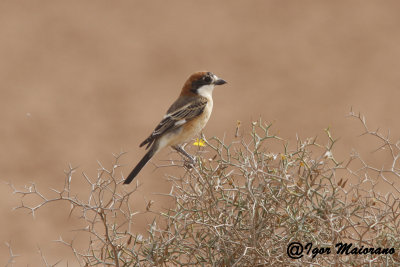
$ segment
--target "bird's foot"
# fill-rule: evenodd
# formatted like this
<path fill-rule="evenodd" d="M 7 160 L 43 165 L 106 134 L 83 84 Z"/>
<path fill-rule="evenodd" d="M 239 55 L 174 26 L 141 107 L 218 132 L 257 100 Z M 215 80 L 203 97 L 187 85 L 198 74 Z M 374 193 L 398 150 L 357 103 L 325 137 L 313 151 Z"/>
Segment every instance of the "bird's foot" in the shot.
<path fill-rule="evenodd" d="M 194 166 L 196 162 L 196 157 L 189 154 L 181 147 L 179 146 L 174 146 L 173 148 L 184 156 L 185 156 L 187 160 L 185 160 L 185 167 L 188 163 L 189 164 Z"/>
<path fill-rule="evenodd" d="M 193 168 L 196 164 L 196 157 L 194 156 L 190 156 L 189 158 L 188 156 L 186 160 L 184 160 L 184 166 L 189 169 Z"/>

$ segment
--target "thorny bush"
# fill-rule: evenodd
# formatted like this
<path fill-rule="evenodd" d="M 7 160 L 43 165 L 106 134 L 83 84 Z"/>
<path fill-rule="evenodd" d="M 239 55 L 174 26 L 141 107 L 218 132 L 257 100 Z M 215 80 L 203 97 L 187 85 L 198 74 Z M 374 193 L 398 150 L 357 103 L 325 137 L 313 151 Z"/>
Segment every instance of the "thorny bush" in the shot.
<path fill-rule="evenodd" d="M 169 195 L 174 204 L 170 210 L 158 213 L 162 218 L 150 224 L 147 235 L 133 234 L 132 225 L 136 214 L 129 200 L 138 188 L 122 186 L 123 178 L 117 175 L 122 154 L 115 155 L 115 161 L 109 170 L 102 166 L 96 178 L 83 177 L 87 181 L 89 196 L 84 201 L 71 192 L 71 184 L 74 168 L 69 168 L 63 190 L 55 190 L 56 197 L 49 198 L 40 193 L 34 184 L 20 191 L 11 185 L 15 193 L 23 197 L 34 195 L 42 199 L 38 205 L 30 206 L 23 201 L 18 208 L 27 209 L 34 213 L 50 202 L 67 201 L 71 206 L 70 214 L 77 214 L 87 227 L 79 230 L 89 234 L 87 249 L 79 252 L 73 241 L 57 240 L 71 248 L 81 266 L 103 265 L 130 266 L 297 266 L 305 265 L 322 266 L 399 265 L 400 210 L 398 182 L 400 178 L 399 162 L 399 142 L 393 143 L 389 138 L 368 128 L 362 115 L 351 112 L 350 116 L 360 121 L 364 128 L 364 134 L 374 137 L 390 155 L 391 161 L 388 168 L 376 168 L 365 163 L 357 153 L 353 153 L 347 161 L 338 161 L 334 156 L 335 140 L 327 128 L 327 143 L 323 145 L 317 143 L 316 138 L 304 140 L 297 139 L 296 145 L 292 148 L 282 139 L 271 133 L 271 126 L 258 121 L 252 124 L 250 135 L 236 138 L 231 144 L 225 144 L 223 140 L 216 138 L 205 140 L 205 146 L 198 149 L 196 166 L 189 168 L 187 164 L 181 165 L 181 176 L 167 176 L 173 185 Z M 336 243 L 352 243 L 354 247 L 377 248 L 395 248 L 395 254 L 338 255 L 334 252 Z M 292 259 L 286 254 L 290 242 L 311 243 L 316 248 L 331 248 L 332 253 L 315 256 L 310 252 L 305 251 L 300 259 Z M 380 181 L 386 183 L 388 189 L 383 195 L 375 188 Z M 282 149 L 278 152 L 270 150 L 278 143 Z M 173 166 L 177 161 L 170 160 Z"/>

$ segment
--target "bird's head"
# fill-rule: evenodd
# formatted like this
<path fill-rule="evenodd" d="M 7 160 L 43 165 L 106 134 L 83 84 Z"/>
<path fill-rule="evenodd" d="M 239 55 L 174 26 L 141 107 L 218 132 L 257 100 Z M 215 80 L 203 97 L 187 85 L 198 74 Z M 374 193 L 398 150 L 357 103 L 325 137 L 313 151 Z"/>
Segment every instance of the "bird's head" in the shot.
<path fill-rule="evenodd" d="M 192 95 L 194 94 L 203 96 L 208 97 L 206 96 L 211 96 L 213 90 L 216 85 L 222 85 L 226 83 L 226 81 L 222 79 L 221 79 L 211 72 L 201 71 L 202 72 L 197 72 L 193 74 L 188 78 L 183 87 L 181 95 Z"/>

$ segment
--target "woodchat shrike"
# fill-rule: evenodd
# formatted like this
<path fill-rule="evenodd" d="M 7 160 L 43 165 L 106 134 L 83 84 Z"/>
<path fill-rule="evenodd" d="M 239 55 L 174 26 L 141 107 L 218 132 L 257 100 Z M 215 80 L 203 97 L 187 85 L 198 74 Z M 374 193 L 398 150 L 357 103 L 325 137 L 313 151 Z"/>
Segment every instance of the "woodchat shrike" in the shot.
<path fill-rule="evenodd" d="M 159 151 L 165 147 L 170 146 L 190 159 L 194 164 L 194 158 L 184 151 L 180 145 L 199 133 L 206 124 L 210 117 L 212 111 L 213 105 L 212 93 L 216 85 L 222 85 L 227 82 L 210 72 L 196 72 L 189 77 L 185 83 L 177 100 L 171 105 L 166 114 L 150 136 L 140 144 L 140 147 L 147 145 L 146 149 L 151 148 L 131 172 L 124 182 L 124 184 L 129 184 L 152 157 Z"/>

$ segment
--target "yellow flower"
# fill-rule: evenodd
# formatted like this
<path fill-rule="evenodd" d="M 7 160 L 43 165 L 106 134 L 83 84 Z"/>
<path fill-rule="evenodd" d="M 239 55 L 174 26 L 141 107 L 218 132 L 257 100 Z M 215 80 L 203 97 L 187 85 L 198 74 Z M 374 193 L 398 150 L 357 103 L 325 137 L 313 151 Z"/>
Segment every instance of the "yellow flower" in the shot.
<path fill-rule="evenodd" d="M 205 141 L 202 139 L 197 138 L 195 142 L 193 144 L 194 146 L 203 147 L 205 146 Z"/>

